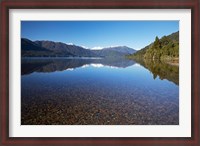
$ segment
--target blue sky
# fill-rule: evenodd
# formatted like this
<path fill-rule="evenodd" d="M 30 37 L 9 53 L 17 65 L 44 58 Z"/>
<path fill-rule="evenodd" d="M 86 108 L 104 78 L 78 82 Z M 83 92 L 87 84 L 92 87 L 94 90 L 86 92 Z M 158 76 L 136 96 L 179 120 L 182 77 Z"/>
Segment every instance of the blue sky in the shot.
<path fill-rule="evenodd" d="M 59 42 L 70 43 L 77 45 L 95 49 L 103 47 L 114 46 L 127 46 L 132 48 L 138 50 L 144 47 L 154 41 L 156 36 L 161 37 L 165 35 L 168 35 L 179 30 L 179 21 L 21 21 L 21 37 L 29 39 L 33 41 L 38 40 L 47 40 Z"/>

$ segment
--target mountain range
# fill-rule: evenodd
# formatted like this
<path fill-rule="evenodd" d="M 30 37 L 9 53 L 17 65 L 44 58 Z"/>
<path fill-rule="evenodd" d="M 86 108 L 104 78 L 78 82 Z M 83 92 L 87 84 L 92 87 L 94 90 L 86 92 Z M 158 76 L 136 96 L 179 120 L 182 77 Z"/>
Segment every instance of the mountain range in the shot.
<path fill-rule="evenodd" d="M 112 47 L 104 48 L 100 50 L 93 50 L 93 52 L 99 56 L 104 57 L 117 57 L 124 56 L 132 54 L 136 52 L 137 51 L 133 49 L 126 46 L 115 46 L 117 47 Z"/>
<path fill-rule="evenodd" d="M 120 46 L 104 48 L 100 50 L 94 50 L 86 49 L 80 46 L 62 43 L 63 42 L 44 41 L 32 41 L 28 39 L 24 38 L 21 38 L 21 43 L 22 57 L 124 57 L 124 56 L 132 54 L 136 52 L 137 51 L 133 49 L 126 46 Z"/>
<path fill-rule="evenodd" d="M 93 57 L 114 58 L 122 58 L 127 57 L 130 59 L 141 59 L 141 58 L 153 60 L 157 59 L 160 60 L 177 60 L 179 57 L 179 32 L 175 32 L 170 35 L 166 36 L 164 36 L 161 38 L 155 37 L 155 41 L 143 48 L 138 51 L 135 50 L 129 47 L 125 46 L 108 47 L 98 50 L 87 49 L 83 47 L 72 44 L 67 44 L 60 42 L 56 42 L 45 40 L 47 41 L 32 41 L 28 39 L 24 38 L 21 38 L 21 43 L 22 57 Z"/>

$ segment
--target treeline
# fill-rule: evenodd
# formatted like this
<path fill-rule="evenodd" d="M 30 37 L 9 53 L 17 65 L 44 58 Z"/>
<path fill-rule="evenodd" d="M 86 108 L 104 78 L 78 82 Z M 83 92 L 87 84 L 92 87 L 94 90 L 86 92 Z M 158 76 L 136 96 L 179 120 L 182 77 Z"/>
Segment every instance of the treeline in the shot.
<path fill-rule="evenodd" d="M 140 50 L 133 54 L 128 56 L 128 58 L 132 59 L 139 59 L 139 58 L 155 60 L 178 60 L 179 56 L 179 31 L 168 36 L 164 36 L 160 39 L 157 37 L 156 37 L 154 42 L 151 44 Z"/>

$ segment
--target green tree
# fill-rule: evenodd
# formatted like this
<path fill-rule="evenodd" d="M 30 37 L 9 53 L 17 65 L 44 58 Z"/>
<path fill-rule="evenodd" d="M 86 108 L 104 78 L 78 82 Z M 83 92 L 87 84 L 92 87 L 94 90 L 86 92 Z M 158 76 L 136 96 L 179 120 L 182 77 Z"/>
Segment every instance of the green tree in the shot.
<path fill-rule="evenodd" d="M 156 36 L 153 46 L 153 48 L 157 49 L 161 48 L 161 43 L 158 37 Z"/>

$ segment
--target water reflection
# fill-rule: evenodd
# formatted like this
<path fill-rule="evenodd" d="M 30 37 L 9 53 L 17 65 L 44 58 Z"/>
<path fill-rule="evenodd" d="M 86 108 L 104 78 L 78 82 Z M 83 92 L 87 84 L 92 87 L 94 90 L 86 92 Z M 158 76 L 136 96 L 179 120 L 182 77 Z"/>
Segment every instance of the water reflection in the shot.
<path fill-rule="evenodd" d="M 117 59 L 113 58 L 96 58 L 98 59 L 92 58 L 93 59 L 85 58 L 78 58 L 74 59 L 70 58 L 64 58 L 58 59 L 54 58 L 50 59 L 46 58 L 23 58 L 22 60 L 21 69 L 21 73 L 22 75 L 29 74 L 35 72 L 53 72 L 57 71 L 70 70 L 81 67 L 85 67 L 89 65 L 91 65 L 95 67 L 106 66 L 122 68 L 126 68 L 127 67 L 135 64 L 135 61 L 121 58 Z"/>
<path fill-rule="evenodd" d="M 153 60 L 155 61 L 149 60 L 144 60 L 146 59 L 142 60 L 140 59 L 139 61 L 137 58 L 136 62 L 140 64 L 150 71 L 153 75 L 153 77 L 154 79 L 158 77 L 162 80 L 165 79 L 174 83 L 177 85 L 179 85 L 179 66 L 177 65 L 172 65 L 168 63 L 164 62 L 160 60 Z"/>
<path fill-rule="evenodd" d="M 86 66 L 100 67 L 107 66 L 115 68 L 125 68 L 134 65 L 137 62 L 138 63 L 147 69 L 153 74 L 153 78 L 155 79 L 155 78 L 159 77 L 161 80 L 166 79 L 176 84 L 177 85 L 179 85 L 179 67 L 175 65 L 171 65 L 161 61 L 154 61 L 154 62 L 147 60 L 136 60 L 136 61 L 120 58 L 99 58 L 95 59 L 95 58 L 91 59 L 87 58 L 83 59 L 79 58 L 74 59 L 70 58 L 66 58 L 56 59 L 55 58 L 51 59 L 45 58 L 41 59 L 35 58 L 37 59 L 24 58 L 22 61 L 21 74 L 24 75 L 29 74 L 35 72 L 51 72 L 67 70 L 73 70 L 80 67 L 88 67 Z"/>
<path fill-rule="evenodd" d="M 146 61 L 139 64 L 131 60 L 121 59 L 71 59 L 67 58 L 57 59 L 27 59 L 22 59 L 21 95 L 21 124 L 24 125 L 175 125 L 179 124 L 179 87 L 175 84 L 167 80 L 161 80 L 160 78 L 156 78 L 156 75 L 170 80 L 171 78 L 167 77 L 168 72 L 164 73 L 165 69 L 170 70 L 170 68 L 163 65 L 149 65 Z M 153 79 L 151 71 L 155 74 Z M 163 71 L 161 67 L 165 68 Z"/>

